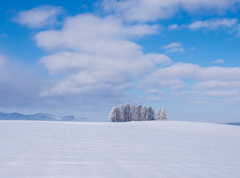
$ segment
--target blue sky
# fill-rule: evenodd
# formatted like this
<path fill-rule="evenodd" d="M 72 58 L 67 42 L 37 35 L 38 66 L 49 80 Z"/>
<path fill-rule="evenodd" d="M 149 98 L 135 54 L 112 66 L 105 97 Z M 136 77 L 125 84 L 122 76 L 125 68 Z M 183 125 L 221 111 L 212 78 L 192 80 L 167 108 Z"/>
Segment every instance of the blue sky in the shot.
<path fill-rule="evenodd" d="M 165 106 L 170 120 L 177 119 L 181 120 L 211 122 L 222 122 L 239 121 L 240 85 L 240 52 L 239 48 L 240 40 L 240 24 L 239 20 L 240 0 L 193 0 L 171 0 L 167 1 L 155 0 L 127 0 L 77 1 L 73 0 L 65 1 L 42 1 L 8 1 L 1 4 L 0 12 L 0 111 L 5 112 L 21 112 L 27 114 L 45 112 L 59 116 L 72 114 L 98 121 L 105 121 L 112 107 L 120 104 L 129 103 L 153 106 L 156 111 L 158 107 Z"/>

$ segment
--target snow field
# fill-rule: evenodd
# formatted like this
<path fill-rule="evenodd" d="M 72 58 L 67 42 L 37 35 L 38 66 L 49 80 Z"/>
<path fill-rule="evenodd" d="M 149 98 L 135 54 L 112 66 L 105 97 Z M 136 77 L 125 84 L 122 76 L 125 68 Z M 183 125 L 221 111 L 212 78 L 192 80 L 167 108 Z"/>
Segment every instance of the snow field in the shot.
<path fill-rule="evenodd" d="M 46 177 L 69 178 L 82 177 L 105 178 L 132 177 L 136 178 L 193 177 L 239 177 L 240 173 L 240 127 L 238 126 L 205 123 L 148 121 L 144 122 L 131 122 L 127 123 L 73 122 L 29 121 L 0 121 L 0 177 L 7 178 L 35 178 Z"/>

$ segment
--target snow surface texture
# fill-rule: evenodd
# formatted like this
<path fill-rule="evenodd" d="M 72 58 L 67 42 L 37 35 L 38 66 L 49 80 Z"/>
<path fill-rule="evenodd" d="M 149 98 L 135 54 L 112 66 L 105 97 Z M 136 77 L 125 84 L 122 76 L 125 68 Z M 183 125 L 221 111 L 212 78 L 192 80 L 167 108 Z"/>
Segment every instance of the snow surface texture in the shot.
<path fill-rule="evenodd" d="M 163 122 L 159 121 L 116 123 L 106 123 L 90 122 L 86 123 L 74 122 L 16 121 L 0 121 L 0 178 L 36 178 L 40 177 L 53 178 L 63 178 L 83 177 L 104 178 L 108 177 L 113 178 L 129 178 L 133 177 L 142 178 L 187 177 L 191 178 L 220 177 L 239 177 L 240 173 L 240 127 L 236 126 L 219 124 L 180 122 Z"/>

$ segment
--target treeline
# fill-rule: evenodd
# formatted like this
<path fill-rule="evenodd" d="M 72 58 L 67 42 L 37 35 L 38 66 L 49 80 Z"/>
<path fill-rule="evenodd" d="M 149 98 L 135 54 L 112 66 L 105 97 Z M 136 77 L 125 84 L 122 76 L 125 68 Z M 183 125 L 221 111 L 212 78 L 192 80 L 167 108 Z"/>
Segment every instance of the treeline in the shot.
<path fill-rule="evenodd" d="M 155 117 L 155 113 L 151 106 L 147 106 L 149 107 L 138 105 L 136 106 L 128 104 L 123 104 L 125 105 L 120 105 L 116 107 L 114 106 L 111 111 L 108 119 L 112 122 L 119 122 L 138 121 L 142 121 L 161 120 L 167 120 L 167 115 L 165 110 L 164 107 L 162 109 L 160 108 L 159 107 L 156 116 L 156 120 Z"/>

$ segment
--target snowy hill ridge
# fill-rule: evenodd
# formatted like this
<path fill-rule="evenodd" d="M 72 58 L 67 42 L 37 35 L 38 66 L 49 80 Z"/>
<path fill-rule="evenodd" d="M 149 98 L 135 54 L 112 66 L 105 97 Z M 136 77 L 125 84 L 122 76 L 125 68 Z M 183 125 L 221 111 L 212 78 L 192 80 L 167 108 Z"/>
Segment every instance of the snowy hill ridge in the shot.
<path fill-rule="evenodd" d="M 91 121 L 85 118 L 77 117 L 72 115 L 60 117 L 48 114 L 42 113 L 40 113 L 32 115 L 24 115 L 16 112 L 12 113 L 6 113 L 0 112 L 0 120 L 28 120 L 45 121 L 81 121 L 86 122 Z"/>

